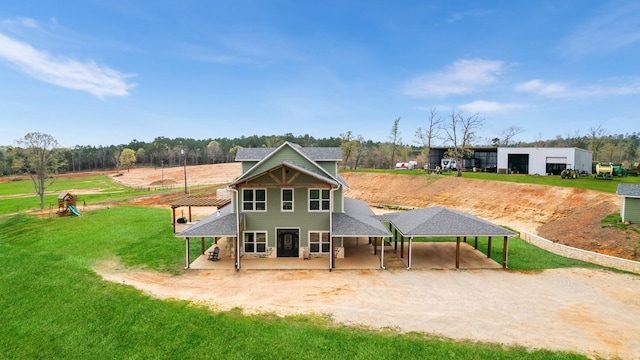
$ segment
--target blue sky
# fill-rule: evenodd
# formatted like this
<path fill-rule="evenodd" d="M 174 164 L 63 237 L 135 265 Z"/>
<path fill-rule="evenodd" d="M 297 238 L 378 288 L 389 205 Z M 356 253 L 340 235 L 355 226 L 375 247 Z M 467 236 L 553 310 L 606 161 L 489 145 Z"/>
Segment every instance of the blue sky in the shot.
<path fill-rule="evenodd" d="M 435 107 L 443 118 L 453 111 L 479 115 L 486 120 L 477 137 L 489 140 L 511 126 L 524 129 L 515 139 L 525 141 L 587 134 L 590 128 L 601 127 L 614 134 L 640 132 L 640 2 L 575 0 L 505 1 L 122 1 L 105 0 L 69 1 L 21 1 L 5 1 L 0 8 L 0 145 L 11 145 L 30 131 L 50 134 L 63 146 L 124 144 L 132 140 L 151 141 L 158 136 L 202 139 L 290 133 L 318 137 L 338 136 L 348 131 L 375 141 L 387 141 L 394 119 L 400 117 L 399 129 L 404 144 L 416 144 L 415 129 L 427 126 L 429 110 Z"/>

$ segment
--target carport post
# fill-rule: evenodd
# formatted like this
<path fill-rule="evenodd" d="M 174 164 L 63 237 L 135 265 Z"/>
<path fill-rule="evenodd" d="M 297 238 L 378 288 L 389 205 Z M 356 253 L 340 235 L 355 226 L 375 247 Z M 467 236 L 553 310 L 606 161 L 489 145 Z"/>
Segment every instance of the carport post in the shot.
<path fill-rule="evenodd" d="M 506 236 L 504 236 L 503 244 L 503 248 L 502 265 L 505 270 L 507 267 L 507 261 L 508 255 L 507 257 L 508 251 L 508 237 Z"/>
<path fill-rule="evenodd" d="M 475 250 L 477 250 L 478 246 L 478 236 L 475 236 L 474 247 Z"/>
<path fill-rule="evenodd" d="M 201 255 L 204 255 L 205 253 L 205 238 L 203 237 L 201 237 Z"/>
<path fill-rule="evenodd" d="M 459 269 L 460 248 L 460 247 L 460 236 L 456 237 L 456 254 L 455 265 L 456 269 Z"/>
<path fill-rule="evenodd" d="M 490 258 L 491 252 L 491 244 L 492 238 L 490 235 L 488 238 L 487 258 Z"/>
<path fill-rule="evenodd" d="M 384 238 L 382 238 L 381 249 L 381 269 L 385 270 L 384 263 Z"/>
<path fill-rule="evenodd" d="M 401 240 L 401 251 L 400 258 L 404 258 L 404 237 L 402 237 Z"/>

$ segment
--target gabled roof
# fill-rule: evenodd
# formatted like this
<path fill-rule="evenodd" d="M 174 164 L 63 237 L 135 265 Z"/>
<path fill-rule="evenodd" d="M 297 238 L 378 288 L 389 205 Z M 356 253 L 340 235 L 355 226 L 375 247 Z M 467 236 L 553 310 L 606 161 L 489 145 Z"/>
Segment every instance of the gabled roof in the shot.
<path fill-rule="evenodd" d="M 623 183 L 617 185 L 617 192 L 619 196 L 627 197 L 640 198 L 640 184 L 621 184 Z"/>
<path fill-rule="evenodd" d="M 299 151 L 312 161 L 342 161 L 342 151 L 340 147 L 302 147 L 297 144 L 286 142 L 285 143 Z M 276 148 L 271 147 L 269 148 L 239 148 L 237 151 L 235 161 L 261 161 L 276 150 L 282 147 L 282 145 Z"/>
<path fill-rule="evenodd" d="M 341 148 L 304 148 L 296 144 L 286 142 L 277 148 L 267 151 L 263 148 L 257 149 L 248 148 L 241 152 L 239 151 L 245 148 L 238 149 L 236 160 L 243 159 L 242 161 L 259 161 L 240 176 L 233 181 L 232 185 L 246 181 L 259 175 L 254 173 L 254 170 L 259 167 L 267 160 L 276 154 L 285 147 L 291 148 L 301 156 L 311 163 L 315 164 L 318 173 L 323 174 L 334 182 L 339 183 L 348 189 L 348 185 L 342 177 L 332 175 L 315 162 L 323 160 L 330 161 L 341 161 Z M 288 165 L 295 165 L 291 162 L 287 162 Z M 312 170 L 306 169 L 307 172 L 315 172 Z M 266 171 L 263 171 L 259 174 L 263 174 Z M 268 171 L 275 167 L 271 167 Z M 260 150 L 254 152 L 253 150 Z"/>
<path fill-rule="evenodd" d="M 387 237 L 392 235 L 390 231 L 378 220 L 367 204 L 363 201 L 345 197 L 344 200 L 344 213 L 332 213 L 332 236 L 364 236 L 379 237 L 377 236 Z"/>
<path fill-rule="evenodd" d="M 231 212 L 232 208 L 231 206 L 226 206 L 215 213 L 196 223 L 180 233 L 176 234 L 177 237 L 208 237 L 237 236 L 237 224 L 236 213 Z M 242 221 L 243 214 L 239 213 L 240 221 Z"/>
<path fill-rule="evenodd" d="M 264 173 L 283 166 L 290 168 L 312 177 L 323 182 L 325 182 L 335 186 L 339 185 L 339 181 L 332 177 L 322 175 L 309 170 L 303 167 L 288 161 L 285 161 L 263 172 L 250 177 L 248 176 L 241 176 L 234 180 L 230 185 L 234 185 L 242 182 L 249 181 L 253 179 L 263 175 Z M 342 185 L 346 186 L 346 182 Z M 341 176 L 340 179 L 345 180 L 341 178 Z"/>
<path fill-rule="evenodd" d="M 516 233 L 469 214 L 464 213 L 438 206 L 433 207 L 379 215 L 376 217 L 381 221 L 389 221 L 405 236 L 418 236 L 422 237 L 437 236 L 512 236 Z"/>

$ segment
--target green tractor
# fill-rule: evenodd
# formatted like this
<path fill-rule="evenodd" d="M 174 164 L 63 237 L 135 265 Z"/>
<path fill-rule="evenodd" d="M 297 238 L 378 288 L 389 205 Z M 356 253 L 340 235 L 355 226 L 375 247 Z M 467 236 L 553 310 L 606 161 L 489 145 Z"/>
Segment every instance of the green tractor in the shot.
<path fill-rule="evenodd" d="M 579 178 L 580 175 L 578 171 L 574 169 L 570 169 L 566 168 L 560 174 L 562 179 L 575 179 Z"/>

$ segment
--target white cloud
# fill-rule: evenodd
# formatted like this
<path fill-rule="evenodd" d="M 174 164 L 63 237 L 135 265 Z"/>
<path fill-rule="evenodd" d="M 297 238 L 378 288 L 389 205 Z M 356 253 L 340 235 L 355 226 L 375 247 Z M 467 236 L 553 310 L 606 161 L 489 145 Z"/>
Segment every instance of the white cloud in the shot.
<path fill-rule="evenodd" d="M 524 105 L 516 103 L 502 103 L 491 101 L 479 100 L 478 100 L 462 105 L 461 104 L 460 109 L 466 112 L 473 113 L 492 113 L 505 111 L 515 109 L 519 109 L 525 107 Z"/>
<path fill-rule="evenodd" d="M 542 80 L 538 79 L 534 79 L 524 83 L 519 84 L 515 86 L 514 90 L 520 92 L 531 92 L 539 95 L 550 96 L 560 96 L 566 93 L 567 89 L 564 85 L 557 83 L 547 83 Z"/>
<path fill-rule="evenodd" d="M 597 10 L 597 15 L 587 21 L 577 28 L 565 39 L 561 43 L 561 52 L 571 56 L 581 56 L 594 53 L 612 52 L 621 48 L 640 42 L 640 4 L 636 1 L 630 1 L 628 2 L 615 2 L 608 4 L 602 8 Z"/>
<path fill-rule="evenodd" d="M 636 79 L 613 79 L 601 84 L 572 87 L 568 87 L 562 84 L 546 82 L 540 79 L 536 79 L 523 83 L 519 84 L 514 87 L 514 91 L 525 92 L 530 92 L 542 96 L 557 98 L 570 98 L 575 99 L 593 97 L 617 96 L 624 95 L 631 95 L 640 94 L 640 81 Z"/>
<path fill-rule="evenodd" d="M 34 48 L 30 45 L 0 33 L 0 59 L 12 64 L 22 71 L 39 80 L 62 87 L 87 92 L 99 97 L 129 95 L 129 90 L 136 85 L 127 82 L 127 78 L 134 76 L 121 73 L 108 67 L 97 65 L 94 61 L 83 62 L 73 59 L 54 57 L 47 53 Z"/>
<path fill-rule="evenodd" d="M 500 61 L 477 59 L 465 59 L 457 61 L 442 71 L 424 74 L 408 81 L 403 87 L 402 92 L 410 96 L 419 98 L 440 97 L 451 95 L 467 94 L 477 90 L 477 89 L 495 82 L 505 67 L 505 63 Z"/>

